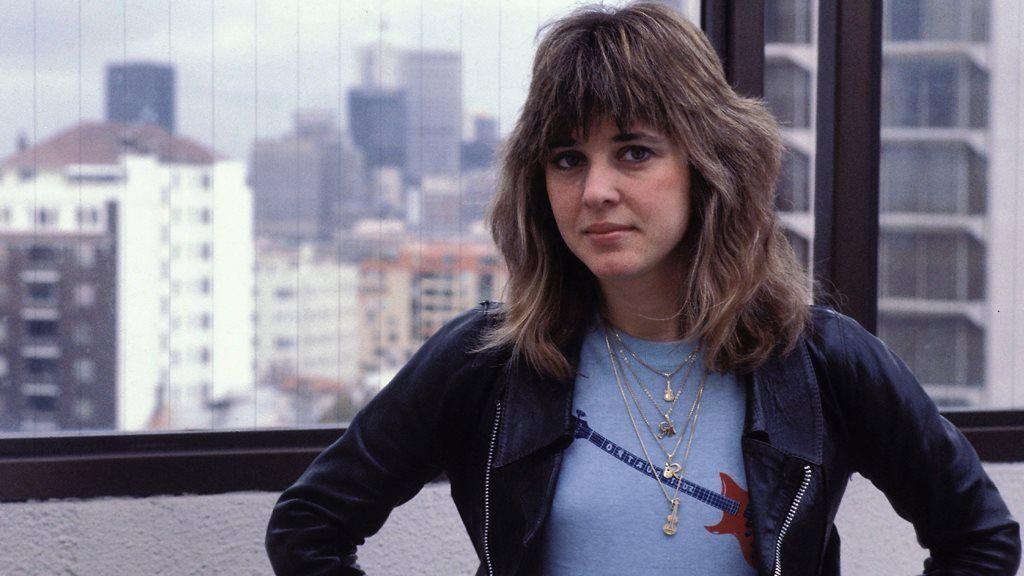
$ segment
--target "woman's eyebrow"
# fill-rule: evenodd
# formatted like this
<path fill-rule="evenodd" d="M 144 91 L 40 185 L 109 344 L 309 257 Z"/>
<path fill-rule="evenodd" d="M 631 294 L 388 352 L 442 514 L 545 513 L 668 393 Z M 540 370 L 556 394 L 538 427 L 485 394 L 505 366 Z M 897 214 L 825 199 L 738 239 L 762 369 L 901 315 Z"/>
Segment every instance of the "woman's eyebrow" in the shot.
<path fill-rule="evenodd" d="M 552 149 L 567 147 L 571 147 L 576 144 L 576 140 L 570 137 L 566 137 L 560 138 L 553 139 L 547 148 Z"/>
<path fill-rule="evenodd" d="M 635 132 L 627 132 L 618 134 L 612 138 L 612 141 L 617 142 L 626 142 L 638 140 L 645 140 L 655 142 L 661 142 L 663 139 L 653 134 L 640 131 Z"/>

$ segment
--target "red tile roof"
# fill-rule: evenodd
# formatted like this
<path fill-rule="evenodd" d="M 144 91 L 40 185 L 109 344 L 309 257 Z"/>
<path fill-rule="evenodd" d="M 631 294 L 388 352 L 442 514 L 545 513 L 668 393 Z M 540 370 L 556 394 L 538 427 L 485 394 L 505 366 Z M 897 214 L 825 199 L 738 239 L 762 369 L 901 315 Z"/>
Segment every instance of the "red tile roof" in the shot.
<path fill-rule="evenodd" d="M 172 135 L 158 126 L 148 125 L 125 125 L 117 123 L 95 122 L 86 121 L 70 128 L 30 148 L 6 158 L 0 167 L 4 171 L 15 168 L 36 166 L 40 171 L 61 169 L 71 164 L 119 164 L 125 148 L 147 154 L 155 154 L 163 163 L 192 164 L 211 164 L 217 158 L 210 149 L 199 143 L 184 137 Z"/>

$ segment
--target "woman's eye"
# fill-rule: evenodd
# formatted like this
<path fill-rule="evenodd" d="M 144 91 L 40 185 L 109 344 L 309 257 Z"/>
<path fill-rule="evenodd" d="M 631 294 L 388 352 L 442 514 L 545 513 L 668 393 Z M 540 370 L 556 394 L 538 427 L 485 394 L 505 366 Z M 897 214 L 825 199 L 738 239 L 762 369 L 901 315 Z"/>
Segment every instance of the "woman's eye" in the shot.
<path fill-rule="evenodd" d="M 563 153 L 556 156 L 552 161 L 552 162 L 557 168 L 565 170 L 573 168 L 580 164 L 580 159 L 578 155 L 570 153 Z"/>
<path fill-rule="evenodd" d="M 648 159 L 651 155 L 651 151 L 647 148 L 635 146 L 631 146 L 624 149 L 622 156 L 628 161 L 633 162 L 641 162 Z"/>

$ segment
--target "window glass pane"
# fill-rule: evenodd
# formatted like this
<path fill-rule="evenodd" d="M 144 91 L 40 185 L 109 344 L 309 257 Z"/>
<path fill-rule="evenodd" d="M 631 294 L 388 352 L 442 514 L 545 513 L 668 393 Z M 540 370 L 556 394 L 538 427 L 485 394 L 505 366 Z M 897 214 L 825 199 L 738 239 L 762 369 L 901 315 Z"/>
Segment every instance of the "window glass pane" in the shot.
<path fill-rule="evenodd" d="M 1017 55 L 1021 39 L 1021 14 L 1015 5 L 980 0 L 891 0 L 884 2 L 883 87 L 880 180 L 879 335 L 900 354 L 941 406 L 979 409 L 1020 407 L 1024 402 L 1019 381 L 1024 333 L 1020 330 L 1018 270 L 1024 253 L 1019 234 L 1024 218 L 1020 205 L 1021 132 L 1019 115 L 1021 62 Z"/>
<path fill-rule="evenodd" d="M 524 101 L 538 27 L 576 7 L 576 1 L 332 0 L 314 3 L 265 0 L 83 2 L 8 2 L 0 22 L 0 55 L 10 64 L 0 106 L 0 433 L 90 429 L 165 430 L 344 423 L 386 383 L 428 336 L 454 315 L 485 299 L 500 299 L 507 276 L 481 220 L 497 181 L 493 159 Z M 793 2 L 785 36 L 804 39 L 811 18 L 800 2 Z M 797 160 L 789 192 L 797 211 L 806 206 L 807 168 Z M 699 16 L 699 0 L 665 1 L 691 19 Z M 802 74 L 786 71 L 798 101 L 809 88 Z M 807 126 L 806 103 L 792 105 L 792 119 Z"/>
<path fill-rule="evenodd" d="M 784 143 L 786 147 L 776 192 L 776 206 L 795 252 L 810 274 L 813 225 L 814 151 L 815 143 L 813 114 L 816 82 L 817 34 L 813 24 L 817 22 L 817 3 L 810 0 L 765 0 L 765 65 L 764 96 L 767 106 L 780 122 Z"/>

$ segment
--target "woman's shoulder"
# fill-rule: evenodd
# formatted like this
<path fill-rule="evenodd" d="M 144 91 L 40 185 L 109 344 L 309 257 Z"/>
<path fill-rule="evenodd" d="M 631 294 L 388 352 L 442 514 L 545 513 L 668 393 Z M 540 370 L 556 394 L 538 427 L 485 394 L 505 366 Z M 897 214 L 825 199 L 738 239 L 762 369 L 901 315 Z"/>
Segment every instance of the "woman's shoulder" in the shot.
<path fill-rule="evenodd" d="M 481 346 L 488 331 L 499 323 L 505 310 L 501 303 L 485 300 L 473 307 L 460 313 L 443 324 L 422 346 L 418 354 L 422 356 L 451 358 L 456 356 L 465 359 L 476 359 L 497 354 L 494 350 L 481 351 Z"/>
<path fill-rule="evenodd" d="M 901 362 L 887 344 L 866 329 L 856 320 L 828 306 L 811 305 L 811 321 L 808 330 L 807 339 L 812 349 L 823 355 L 833 363 L 845 364 L 849 368 L 863 362 Z"/>

